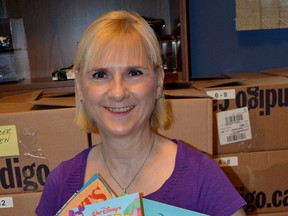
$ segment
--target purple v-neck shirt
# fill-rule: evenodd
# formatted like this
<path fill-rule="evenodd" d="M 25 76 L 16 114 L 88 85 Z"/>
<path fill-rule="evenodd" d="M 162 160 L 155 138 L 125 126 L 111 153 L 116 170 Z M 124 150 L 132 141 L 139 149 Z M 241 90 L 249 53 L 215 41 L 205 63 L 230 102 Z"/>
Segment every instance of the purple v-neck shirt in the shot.
<path fill-rule="evenodd" d="M 161 188 L 145 197 L 145 198 L 199 212 L 214 216 L 229 216 L 245 205 L 246 203 L 230 182 L 228 178 L 217 164 L 205 154 L 177 140 L 172 140 L 178 145 L 174 170 L 172 174 L 162 186 Z M 87 160 L 88 154 L 92 147 L 83 151 L 71 159 L 62 163 L 50 173 L 45 184 L 44 190 L 39 204 L 36 210 L 38 216 L 53 216 L 73 194 L 83 186 Z"/>

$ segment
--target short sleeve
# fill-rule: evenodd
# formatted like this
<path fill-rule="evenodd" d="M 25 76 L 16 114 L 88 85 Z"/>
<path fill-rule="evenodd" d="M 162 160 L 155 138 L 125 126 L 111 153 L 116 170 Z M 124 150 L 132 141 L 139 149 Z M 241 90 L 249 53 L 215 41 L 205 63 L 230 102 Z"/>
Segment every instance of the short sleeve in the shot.
<path fill-rule="evenodd" d="M 53 172 L 48 175 L 42 195 L 39 203 L 36 209 L 36 212 L 37 216 L 48 216 L 55 215 L 55 213 L 57 210 L 57 204 L 55 201 L 55 197 L 57 197 L 57 195 L 56 191 L 58 191 L 57 186 L 57 182 L 56 184 L 55 179 L 59 179 L 57 175 L 57 172 Z"/>
<path fill-rule="evenodd" d="M 37 216 L 51 216 L 56 214 L 59 210 L 70 198 L 73 194 L 83 186 L 84 180 L 85 171 L 87 160 L 88 154 L 91 148 L 84 150 L 77 155 L 73 158 L 69 160 L 63 162 L 51 172 L 48 176 L 46 180 L 44 189 L 39 203 L 36 209 Z"/>

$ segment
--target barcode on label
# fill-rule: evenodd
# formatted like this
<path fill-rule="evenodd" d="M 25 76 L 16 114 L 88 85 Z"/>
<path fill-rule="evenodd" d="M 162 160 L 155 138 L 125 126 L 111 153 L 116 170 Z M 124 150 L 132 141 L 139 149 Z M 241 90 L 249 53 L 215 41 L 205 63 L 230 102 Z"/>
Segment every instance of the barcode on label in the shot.
<path fill-rule="evenodd" d="M 242 134 L 238 134 L 232 135 L 227 137 L 227 142 L 232 142 L 240 140 L 242 140 L 246 139 L 246 134 L 244 133 L 240 133 Z"/>
<path fill-rule="evenodd" d="M 252 138 L 250 122 L 248 108 L 246 107 L 241 107 L 243 108 L 239 108 L 226 111 L 220 112 L 217 113 L 217 122 L 219 139 L 220 145 L 224 145 L 241 141 L 247 140 Z"/>
<path fill-rule="evenodd" d="M 225 117 L 225 121 L 226 125 L 230 125 L 234 123 L 238 123 L 238 122 L 243 120 L 244 119 L 243 114 L 236 114 L 238 115 L 234 115 Z"/>

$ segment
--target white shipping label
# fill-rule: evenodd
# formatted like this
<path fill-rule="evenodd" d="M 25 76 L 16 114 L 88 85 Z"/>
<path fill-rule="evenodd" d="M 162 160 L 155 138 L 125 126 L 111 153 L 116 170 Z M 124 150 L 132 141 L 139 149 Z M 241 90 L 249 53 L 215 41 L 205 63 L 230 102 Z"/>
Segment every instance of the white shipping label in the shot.
<path fill-rule="evenodd" d="M 246 107 L 242 107 L 244 108 L 232 109 L 234 110 L 225 111 L 217 113 L 217 119 L 218 133 L 220 144 L 221 145 L 223 145 L 247 140 L 252 138 L 250 121 L 248 108 Z"/>
<path fill-rule="evenodd" d="M 13 202 L 13 198 L 11 197 L 0 197 L 0 209 L 3 208 L 12 208 L 14 207 Z"/>
<path fill-rule="evenodd" d="M 211 97 L 218 100 L 231 99 L 235 99 L 235 89 L 226 89 L 224 90 L 216 90 L 206 91 L 206 94 Z"/>
<path fill-rule="evenodd" d="M 220 157 L 218 158 L 214 158 L 214 162 L 215 160 L 217 164 L 221 167 L 234 166 L 238 166 L 238 157 Z"/>

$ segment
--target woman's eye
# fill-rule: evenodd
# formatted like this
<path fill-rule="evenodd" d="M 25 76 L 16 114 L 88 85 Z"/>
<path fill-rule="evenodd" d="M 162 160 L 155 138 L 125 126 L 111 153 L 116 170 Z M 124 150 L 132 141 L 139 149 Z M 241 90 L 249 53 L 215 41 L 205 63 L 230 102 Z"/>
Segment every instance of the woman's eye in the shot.
<path fill-rule="evenodd" d="M 143 72 L 139 70 L 134 69 L 129 72 L 129 76 L 139 76 L 143 74 Z"/>
<path fill-rule="evenodd" d="M 92 74 L 93 78 L 98 79 L 105 79 L 107 76 L 106 72 L 102 71 L 98 71 L 94 73 L 93 72 L 93 76 Z"/>

